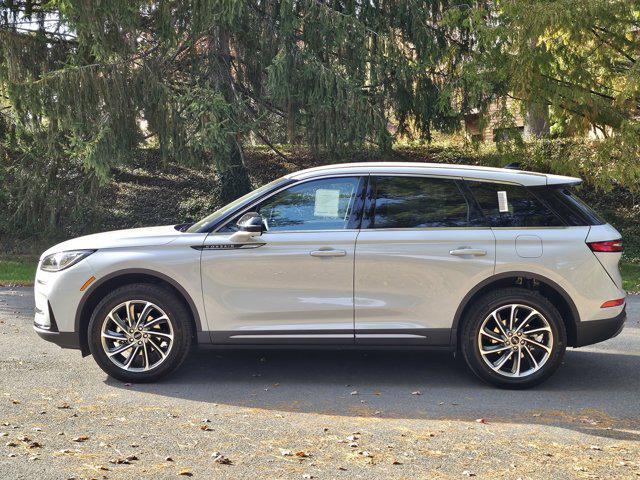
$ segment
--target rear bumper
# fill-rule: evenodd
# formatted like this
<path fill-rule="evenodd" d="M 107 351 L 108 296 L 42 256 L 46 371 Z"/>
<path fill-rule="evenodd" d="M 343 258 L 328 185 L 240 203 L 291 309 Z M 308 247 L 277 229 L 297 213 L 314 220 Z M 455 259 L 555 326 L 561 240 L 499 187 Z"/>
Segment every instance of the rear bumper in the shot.
<path fill-rule="evenodd" d="M 594 344 L 617 336 L 623 330 L 626 319 L 626 305 L 620 314 L 611 318 L 582 322 L 578 322 L 576 326 L 576 342 L 575 347 L 579 347 Z"/>
<path fill-rule="evenodd" d="M 60 332 L 45 328 L 43 328 L 37 324 L 33 324 L 34 331 L 44 340 L 54 343 L 62 348 L 71 349 L 76 349 L 81 350 L 80 338 L 78 334 L 73 332 Z"/>

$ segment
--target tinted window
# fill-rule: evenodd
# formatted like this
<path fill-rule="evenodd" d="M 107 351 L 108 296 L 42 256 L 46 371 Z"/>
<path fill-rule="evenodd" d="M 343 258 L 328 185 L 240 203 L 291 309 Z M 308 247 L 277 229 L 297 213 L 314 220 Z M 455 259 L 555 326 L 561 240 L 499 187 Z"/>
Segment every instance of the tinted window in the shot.
<path fill-rule="evenodd" d="M 550 187 L 544 186 L 542 187 L 535 187 L 531 189 L 538 197 L 542 199 L 564 220 L 566 224 L 573 226 L 603 225 L 605 222 L 567 186 L 560 186 Z"/>
<path fill-rule="evenodd" d="M 453 180 L 422 177 L 377 177 L 374 186 L 375 208 L 372 218 L 372 224 L 370 228 L 416 228 L 439 227 L 464 227 L 470 225 L 470 210 L 468 204 L 457 183 Z"/>
<path fill-rule="evenodd" d="M 554 213 L 536 198 L 524 187 L 512 185 L 469 181 L 467 183 L 471 191 L 478 202 L 485 217 L 491 226 L 498 227 L 533 227 L 560 226 L 565 225 Z M 500 195 L 506 201 L 504 211 L 500 211 L 499 199 Z"/>
<path fill-rule="evenodd" d="M 268 231 L 317 230 L 327 230 L 344 229 L 348 226 L 354 199 L 357 193 L 360 177 L 342 177 L 338 178 L 311 181 L 295 185 L 272 196 L 251 210 L 259 212 L 265 221 Z M 236 230 L 236 217 L 221 231 L 227 232 Z"/>

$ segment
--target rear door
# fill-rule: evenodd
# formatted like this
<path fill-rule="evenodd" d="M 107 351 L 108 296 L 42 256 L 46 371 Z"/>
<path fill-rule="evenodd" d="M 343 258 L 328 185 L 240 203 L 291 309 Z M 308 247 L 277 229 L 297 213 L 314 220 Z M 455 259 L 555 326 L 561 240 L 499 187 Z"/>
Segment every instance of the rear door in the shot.
<path fill-rule="evenodd" d="M 424 176 L 406 176 L 378 175 L 370 178 L 362 227 L 356 242 L 354 298 L 356 344 L 385 344 L 448 345 L 454 315 L 464 296 L 478 283 L 493 274 L 495 261 L 495 238 L 490 228 L 484 225 L 480 213 L 468 196 L 461 179 Z"/>

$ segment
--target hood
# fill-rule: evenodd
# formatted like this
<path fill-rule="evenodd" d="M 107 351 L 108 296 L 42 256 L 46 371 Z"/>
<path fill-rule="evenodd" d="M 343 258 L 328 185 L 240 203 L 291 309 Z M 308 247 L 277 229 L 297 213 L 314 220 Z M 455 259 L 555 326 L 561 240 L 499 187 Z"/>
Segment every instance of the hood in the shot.
<path fill-rule="evenodd" d="M 53 246 L 44 252 L 42 256 L 57 252 L 70 250 L 91 249 L 132 247 L 140 247 L 162 245 L 169 243 L 182 233 L 175 229 L 173 225 L 165 226 L 150 227 L 120 230 L 88 235 L 68 240 Z"/>

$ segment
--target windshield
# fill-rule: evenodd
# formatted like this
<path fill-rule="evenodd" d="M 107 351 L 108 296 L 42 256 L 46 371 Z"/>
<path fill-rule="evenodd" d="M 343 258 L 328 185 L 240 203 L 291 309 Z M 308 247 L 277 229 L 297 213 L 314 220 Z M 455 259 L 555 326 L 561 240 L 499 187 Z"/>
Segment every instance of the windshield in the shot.
<path fill-rule="evenodd" d="M 279 185 L 287 182 L 287 178 L 281 177 L 256 189 L 224 206 L 190 226 L 185 232 L 196 233 L 234 210 L 239 206 L 250 201 L 255 198 L 259 197 L 263 193 Z"/>

